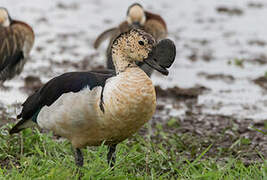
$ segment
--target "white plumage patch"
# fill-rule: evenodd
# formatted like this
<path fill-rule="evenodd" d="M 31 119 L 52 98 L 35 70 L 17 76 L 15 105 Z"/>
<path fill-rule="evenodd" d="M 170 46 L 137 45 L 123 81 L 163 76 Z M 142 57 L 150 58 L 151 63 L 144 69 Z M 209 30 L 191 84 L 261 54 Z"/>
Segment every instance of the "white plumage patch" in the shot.
<path fill-rule="evenodd" d="M 71 134 L 81 130 L 82 127 L 88 126 L 92 123 L 93 119 L 97 119 L 99 109 L 98 104 L 100 100 L 100 96 L 102 87 L 96 87 L 91 90 L 87 87 L 82 90 L 76 93 L 72 92 L 64 94 L 50 106 L 48 108 L 47 106 L 43 107 L 38 116 L 37 121 L 38 125 L 42 128 L 49 129 L 47 130 L 52 130 L 57 134 L 62 136 L 69 137 Z"/>
<path fill-rule="evenodd" d="M 150 120 L 155 111 L 156 103 L 156 99 L 154 87 L 148 76 L 139 68 L 130 68 L 126 71 L 116 76 L 111 78 L 107 81 L 103 91 L 104 109 L 104 113 L 100 109 L 100 102 L 102 87 L 97 87 L 92 90 L 86 88 L 77 93 L 67 93 L 62 95 L 58 100 L 48 107 L 46 106 L 42 108 L 37 118 L 37 122 L 40 127 L 51 130 L 57 134 L 69 139 L 74 147 L 77 148 L 83 147 L 87 145 L 99 145 L 104 141 L 107 143 L 118 143 L 125 139 L 134 133 L 145 123 Z"/>

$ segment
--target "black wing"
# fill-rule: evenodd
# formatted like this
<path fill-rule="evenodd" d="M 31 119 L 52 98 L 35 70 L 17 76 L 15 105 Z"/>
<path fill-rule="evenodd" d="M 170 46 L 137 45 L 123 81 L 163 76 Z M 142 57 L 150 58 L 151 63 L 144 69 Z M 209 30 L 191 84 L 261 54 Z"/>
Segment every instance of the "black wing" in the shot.
<path fill-rule="evenodd" d="M 91 70 L 90 72 L 103 74 L 107 74 L 114 75 L 115 77 L 116 73 L 115 70 L 109 69 L 97 69 L 95 70 Z"/>
<path fill-rule="evenodd" d="M 47 83 L 40 89 L 32 95 L 22 104 L 23 108 L 21 113 L 17 117 L 18 119 L 22 118 L 23 120 L 27 120 L 31 118 L 44 106 L 49 106 L 55 102 L 62 94 L 70 92 L 77 92 L 87 86 L 91 89 L 97 86 L 101 86 L 104 87 L 106 80 L 114 75 L 114 73 L 105 73 L 105 74 L 94 72 L 70 72 L 54 78 Z"/>
<path fill-rule="evenodd" d="M 0 67 L 0 72 L 8 66 L 12 66 L 10 67 L 17 65 L 15 64 L 19 63 L 20 60 L 24 58 L 24 56 L 22 51 L 16 51 L 13 55 L 9 56 L 7 56 L 4 58 L 4 62 Z"/>

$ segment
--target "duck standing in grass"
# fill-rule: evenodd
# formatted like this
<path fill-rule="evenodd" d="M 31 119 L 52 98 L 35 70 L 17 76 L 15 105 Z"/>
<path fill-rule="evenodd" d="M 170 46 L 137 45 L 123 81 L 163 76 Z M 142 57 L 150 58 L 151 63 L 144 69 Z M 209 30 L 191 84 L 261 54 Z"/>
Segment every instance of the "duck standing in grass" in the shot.
<path fill-rule="evenodd" d="M 169 74 L 167 68 L 157 64 L 157 58 L 163 58 L 163 56 L 157 53 L 165 54 L 164 58 L 168 61 L 174 61 L 175 57 L 175 53 L 169 55 L 168 52 L 161 49 L 162 47 L 175 50 L 175 47 L 171 40 L 163 40 L 157 46 L 153 37 L 141 30 L 133 29 L 131 31 L 123 33 L 116 38 L 112 46 L 112 54 L 115 66 L 115 73 L 107 73 L 103 74 L 95 72 L 76 72 L 66 73 L 51 80 L 38 91 L 32 95 L 22 104 L 23 108 L 21 114 L 18 115 L 18 119 L 22 119 L 10 130 L 10 134 L 16 133 L 23 129 L 31 126 L 33 122 L 38 124 L 42 128 L 51 130 L 55 133 L 70 140 L 76 151 L 75 159 L 78 166 L 83 166 L 83 157 L 80 148 L 87 146 L 97 146 L 104 142 L 109 146 L 109 150 L 107 158 L 112 167 L 115 161 L 115 154 L 116 145 L 138 131 L 147 121 L 151 119 L 155 111 L 156 105 L 156 96 L 154 87 L 150 78 L 135 64 L 138 62 L 143 62 L 165 75 Z"/>
<path fill-rule="evenodd" d="M 126 21 L 123 21 L 118 27 L 112 28 L 109 29 L 100 34 L 97 38 L 94 43 L 94 48 L 97 49 L 103 41 L 109 38 L 110 38 L 109 46 L 108 47 L 106 52 L 107 62 L 107 66 L 110 70 L 115 68 L 113 64 L 112 57 L 111 48 L 113 40 L 117 37 L 120 33 L 128 31 L 132 28 L 135 28 L 142 29 L 146 32 L 153 36 L 157 42 L 167 36 L 167 27 L 165 22 L 162 17 L 158 15 L 144 10 L 142 6 L 138 3 L 134 3 L 128 8 L 127 13 L 127 17 Z M 147 65 L 139 62 L 139 66 L 150 76 L 152 72 L 152 68 L 151 68 Z M 161 63 L 160 61 L 159 64 Z"/>
<path fill-rule="evenodd" d="M 0 84 L 3 88 L 4 81 L 11 79 L 16 75 L 20 74 L 25 64 L 29 57 L 29 54 L 33 46 L 34 40 L 34 33 L 31 27 L 25 23 L 20 21 L 12 20 L 8 12 L 5 8 L 0 7 Z"/>

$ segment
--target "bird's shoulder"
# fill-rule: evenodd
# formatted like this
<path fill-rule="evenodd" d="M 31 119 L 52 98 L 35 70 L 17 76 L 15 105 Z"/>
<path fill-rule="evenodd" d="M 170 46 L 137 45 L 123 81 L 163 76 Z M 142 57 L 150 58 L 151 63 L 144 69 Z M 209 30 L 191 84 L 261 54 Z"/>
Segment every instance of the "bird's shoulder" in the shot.
<path fill-rule="evenodd" d="M 21 114 L 17 116 L 20 118 L 27 119 L 31 118 L 34 114 L 44 106 L 49 106 L 55 102 L 59 97 L 65 93 L 71 92 L 76 93 L 87 87 L 90 89 L 92 89 L 98 86 L 104 87 L 106 80 L 114 76 L 114 72 L 109 72 L 103 73 L 99 71 L 97 72 L 71 72 L 63 74 L 54 78 L 49 81 L 41 88 L 32 95 L 28 97 L 24 103 L 22 104 L 23 108 Z"/>

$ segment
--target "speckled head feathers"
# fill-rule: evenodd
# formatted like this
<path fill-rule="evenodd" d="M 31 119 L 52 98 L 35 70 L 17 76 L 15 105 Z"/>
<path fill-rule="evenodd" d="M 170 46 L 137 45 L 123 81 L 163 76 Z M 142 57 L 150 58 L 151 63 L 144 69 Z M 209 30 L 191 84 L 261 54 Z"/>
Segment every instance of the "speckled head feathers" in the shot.
<path fill-rule="evenodd" d="M 127 13 L 127 21 L 129 25 L 140 26 L 144 26 L 146 19 L 145 13 L 143 8 L 140 4 L 136 3 L 133 4 L 128 8 Z"/>
<path fill-rule="evenodd" d="M 147 58 L 149 53 L 151 52 L 153 47 L 156 43 L 154 38 L 149 34 L 142 30 L 138 29 L 132 29 L 129 31 L 121 34 L 117 37 L 113 43 L 112 50 L 112 54 L 116 54 L 118 55 L 119 53 L 126 58 L 133 61 L 142 61 L 146 58 Z"/>
<path fill-rule="evenodd" d="M 0 26 L 4 27 L 8 27 L 11 23 L 11 19 L 8 12 L 6 8 L 0 7 Z"/>

